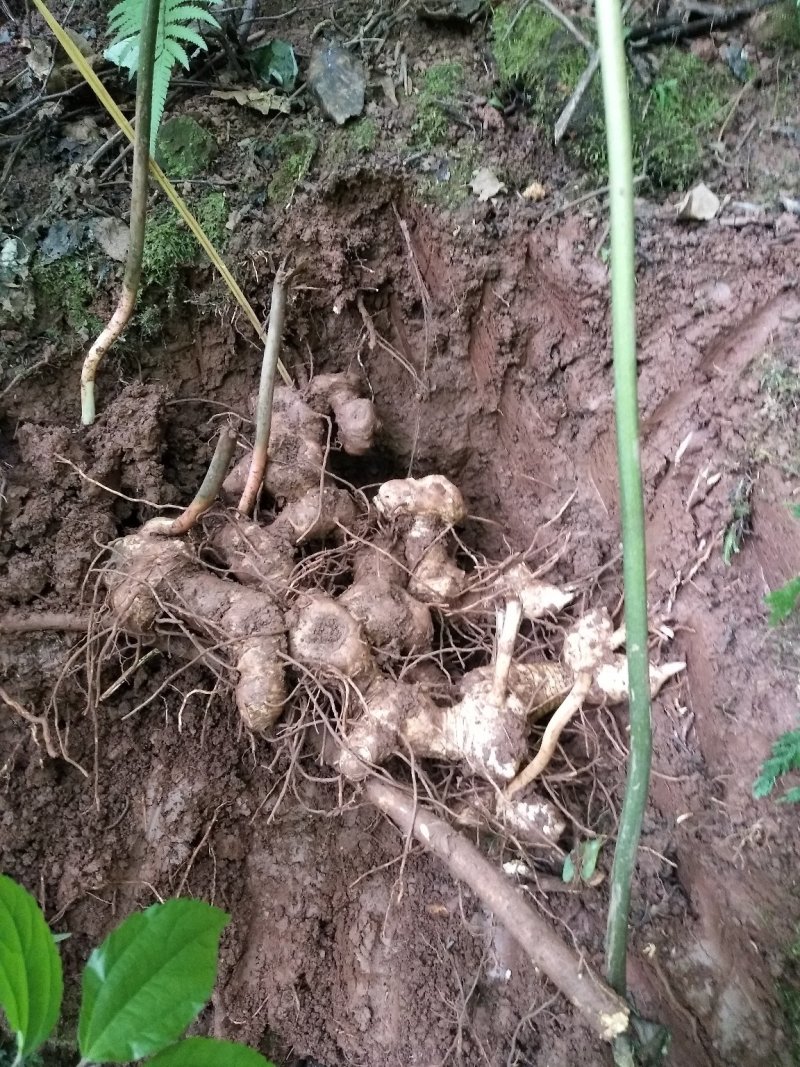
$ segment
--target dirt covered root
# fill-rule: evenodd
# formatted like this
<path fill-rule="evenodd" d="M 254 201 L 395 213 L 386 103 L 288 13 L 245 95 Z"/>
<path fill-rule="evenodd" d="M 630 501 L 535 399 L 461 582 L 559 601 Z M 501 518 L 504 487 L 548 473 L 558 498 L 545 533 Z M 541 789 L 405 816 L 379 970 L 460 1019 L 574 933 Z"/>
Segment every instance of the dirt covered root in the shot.
<path fill-rule="evenodd" d="M 138 533 L 119 540 L 112 545 L 112 562 L 104 576 L 114 617 L 121 627 L 136 634 L 151 634 L 163 613 L 168 612 L 208 639 L 210 645 L 221 645 L 227 649 L 238 678 L 235 687 L 237 707 L 246 726 L 255 732 L 267 729 L 281 715 L 286 699 L 286 686 L 280 654 L 285 652 L 287 643 L 283 613 L 268 594 L 247 588 L 218 577 L 199 566 L 189 547 L 183 541 Z"/>

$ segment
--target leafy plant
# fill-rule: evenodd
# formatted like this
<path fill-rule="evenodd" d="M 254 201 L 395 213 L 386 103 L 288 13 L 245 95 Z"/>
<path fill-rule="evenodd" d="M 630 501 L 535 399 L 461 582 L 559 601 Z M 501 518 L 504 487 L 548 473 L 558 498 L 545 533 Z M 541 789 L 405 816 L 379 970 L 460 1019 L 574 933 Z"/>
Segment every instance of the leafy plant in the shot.
<path fill-rule="evenodd" d="M 730 497 L 731 509 L 731 518 L 724 532 L 722 555 L 725 565 L 730 566 L 733 555 L 739 553 L 746 537 L 751 531 L 752 506 L 751 502 L 753 483 L 752 477 L 746 476 L 739 480 Z"/>
<path fill-rule="evenodd" d="M 272 1067 L 258 1052 L 234 1043 L 205 1038 L 179 1039 L 210 998 L 216 977 L 219 937 L 229 918 L 223 911 L 199 901 L 179 898 L 153 906 L 122 921 L 92 953 L 83 972 L 78 1031 L 79 1067 L 97 1063 L 127 1063 L 147 1057 L 149 1067 Z M 28 1061 L 53 1032 L 60 1013 L 63 991 L 62 967 L 55 939 L 35 899 L 12 879 L 0 875 L 0 1003 L 17 1043 L 16 1067 Z"/>
<path fill-rule="evenodd" d="M 188 70 L 190 63 L 185 44 L 192 44 L 203 50 L 208 49 L 205 40 L 191 23 L 204 23 L 218 29 L 220 24 L 207 8 L 219 4 L 222 0 L 160 0 L 154 61 L 151 106 L 150 153 L 154 155 L 157 136 L 166 101 L 169 85 L 175 65 L 179 64 Z M 113 41 L 104 54 L 106 59 L 126 69 L 132 77 L 139 69 L 142 20 L 144 0 L 122 0 L 109 11 L 108 22 Z"/>
<path fill-rule="evenodd" d="M 800 729 L 792 731 L 788 731 L 778 737 L 773 745 L 771 756 L 763 762 L 759 775 L 753 784 L 753 796 L 758 799 L 771 795 L 779 779 L 793 771 L 800 771 Z M 789 789 L 784 795 L 778 798 L 780 803 L 800 803 L 800 785 Z"/>

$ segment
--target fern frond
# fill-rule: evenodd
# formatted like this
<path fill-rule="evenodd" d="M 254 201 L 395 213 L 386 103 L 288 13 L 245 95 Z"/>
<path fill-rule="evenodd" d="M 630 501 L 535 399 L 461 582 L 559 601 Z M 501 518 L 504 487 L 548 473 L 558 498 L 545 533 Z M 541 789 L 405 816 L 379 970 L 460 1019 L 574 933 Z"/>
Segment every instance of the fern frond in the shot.
<path fill-rule="evenodd" d="M 192 45 L 205 51 L 208 47 L 199 30 L 190 24 L 202 24 L 219 29 L 220 24 L 207 8 L 220 4 L 222 0 L 161 0 L 153 72 L 153 88 L 151 108 L 151 155 L 154 151 L 172 74 L 177 63 L 188 70 L 191 60 L 185 45 Z M 104 54 L 108 60 L 128 70 L 132 76 L 138 69 L 143 0 L 121 0 L 109 12 L 108 23 L 113 42 Z"/>
<path fill-rule="evenodd" d="M 793 771 L 800 770 L 800 729 L 789 731 L 779 736 L 773 744 L 771 756 L 764 761 L 761 767 L 759 775 L 753 785 L 753 795 L 757 798 L 762 798 L 770 795 L 774 789 L 778 779 Z M 793 800 L 796 793 L 794 789 L 789 791 L 788 796 Z"/>

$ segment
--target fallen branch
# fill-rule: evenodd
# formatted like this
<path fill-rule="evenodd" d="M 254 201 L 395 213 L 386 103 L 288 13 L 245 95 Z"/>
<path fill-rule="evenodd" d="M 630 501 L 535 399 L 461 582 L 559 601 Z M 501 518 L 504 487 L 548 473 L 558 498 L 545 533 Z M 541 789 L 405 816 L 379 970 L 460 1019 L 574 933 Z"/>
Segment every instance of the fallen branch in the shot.
<path fill-rule="evenodd" d="M 464 836 L 440 818 L 415 806 L 413 798 L 385 781 L 374 778 L 364 786 L 366 798 L 392 820 L 405 835 L 413 834 L 422 845 L 441 859 L 454 877 L 466 883 L 526 952 L 531 960 L 571 1002 L 603 1040 L 611 1041 L 628 1030 L 629 1009 L 625 1001 L 588 968 L 585 961 L 563 943 L 546 921 L 529 907 L 512 883 L 481 854 Z"/>
<path fill-rule="evenodd" d="M 778 0 L 755 0 L 755 2 L 727 9 L 710 6 L 711 13 L 703 17 L 692 19 L 692 14 L 705 14 L 706 5 L 692 4 L 687 6 L 678 14 L 661 20 L 632 27 L 627 36 L 627 42 L 639 49 L 666 42 L 674 43 L 684 38 L 701 36 L 713 31 L 727 28 L 767 7 L 774 5 Z"/>

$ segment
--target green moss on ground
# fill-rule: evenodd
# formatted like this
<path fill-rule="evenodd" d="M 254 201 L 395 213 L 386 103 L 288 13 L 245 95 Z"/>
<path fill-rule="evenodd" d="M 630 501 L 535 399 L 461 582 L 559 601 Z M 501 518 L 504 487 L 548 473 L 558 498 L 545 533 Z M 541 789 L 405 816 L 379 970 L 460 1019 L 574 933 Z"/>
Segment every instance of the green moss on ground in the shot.
<path fill-rule="evenodd" d="M 800 7 L 795 0 L 784 0 L 768 12 L 764 23 L 757 32 L 757 36 L 760 43 L 792 51 L 800 50 Z"/>
<path fill-rule="evenodd" d="M 197 262 L 201 252 L 196 240 L 171 206 L 166 206 L 153 212 L 147 221 L 142 264 L 142 286 L 155 285 L 168 291 L 170 299 L 174 299 L 182 268 L 190 266 Z M 220 251 L 224 248 L 227 235 L 225 227 L 228 216 L 228 207 L 225 195 L 220 192 L 212 192 L 191 206 L 194 214 L 212 244 Z"/>
<path fill-rule="evenodd" d="M 185 179 L 207 173 L 212 159 L 216 156 L 218 149 L 216 140 L 200 123 L 188 116 L 177 116 L 165 122 L 159 131 L 157 141 L 156 158 L 164 171 L 170 178 Z"/>
<path fill-rule="evenodd" d="M 297 185 L 308 172 L 318 147 L 317 138 L 310 130 L 301 130 L 296 132 L 279 135 L 272 140 L 265 153 L 265 159 L 272 164 L 272 177 L 267 187 L 267 194 L 270 202 L 283 207 L 291 200 Z"/>
<path fill-rule="evenodd" d="M 370 152 L 375 148 L 378 138 L 378 130 L 376 122 L 371 118 L 364 118 L 344 129 L 345 135 L 353 154 L 362 154 Z"/>
<path fill-rule="evenodd" d="M 708 66 L 690 53 L 674 49 L 667 54 L 654 81 L 648 88 L 638 86 L 631 76 L 631 104 L 634 165 L 639 173 L 645 169 L 653 187 L 665 190 L 685 187 L 701 172 L 703 144 L 712 131 L 729 94 L 730 79 L 725 71 Z M 552 127 L 585 68 L 587 60 L 585 52 L 554 18 L 532 5 L 517 15 L 517 7 L 504 3 L 495 10 L 492 27 L 492 43 L 501 91 L 523 93 L 534 116 L 546 127 Z M 576 111 L 565 143 L 566 151 L 598 179 L 606 174 L 607 158 L 601 84 L 597 76 Z"/>
<path fill-rule="evenodd" d="M 90 310 L 96 287 L 90 276 L 90 265 L 87 257 L 75 254 L 51 263 L 35 262 L 31 270 L 34 286 L 37 314 L 47 328 L 53 329 L 63 322 L 83 340 L 96 335 L 102 328 L 102 321 Z"/>
<path fill-rule="evenodd" d="M 417 102 L 417 115 L 412 127 L 412 142 L 418 146 L 428 148 L 441 143 L 445 140 L 452 119 L 448 111 L 448 106 L 454 106 L 454 98 L 464 83 L 464 72 L 461 64 L 453 61 L 432 65 L 424 75 Z"/>

